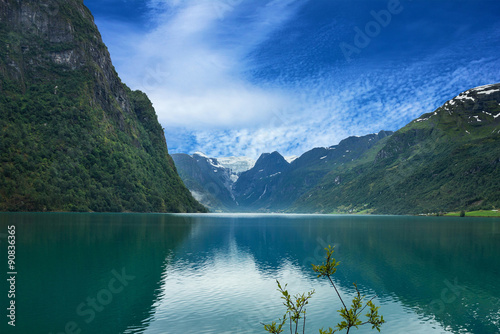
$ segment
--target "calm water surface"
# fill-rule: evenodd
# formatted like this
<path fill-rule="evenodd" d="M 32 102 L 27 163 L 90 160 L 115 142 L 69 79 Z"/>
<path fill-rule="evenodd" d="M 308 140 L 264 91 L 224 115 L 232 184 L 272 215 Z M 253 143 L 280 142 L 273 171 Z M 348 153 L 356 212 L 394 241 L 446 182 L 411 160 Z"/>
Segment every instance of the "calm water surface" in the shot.
<path fill-rule="evenodd" d="M 341 294 L 350 301 L 354 292 L 352 283 L 356 281 L 363 294 L 379 296 L 374 300 L 387 322 L 382 328 L 382 333 L 500 333 L 500 219 L 426 217 L 266 215 L 178 215 L 144 214 L 7 214 L 0 214 L 1 291 L 0 298 L 2 313 L 0 333 L 96 333 L 100 334 L 137 333 L 219 333 L 264 333 L 261 322 L 271 322 L 284 314 L 275 280 L 286 283 L 291 293 L 316 290 L 308 307 L 307 333 L 318 333 L 318 328 L 334 326 L 339 320 L 336 310 L 342 306 L 325 279 L 317 279 L 311 269 L 311 263 L 321 263 L 324 246 L 335 245 L 335 257 L 342 262 L 334 278 Z M 8 225 L 16 225 L 16 328 L 7 325 L 7 229 Z M 369 327 L 361 328 L 356 333 L 373 333 Z"/>

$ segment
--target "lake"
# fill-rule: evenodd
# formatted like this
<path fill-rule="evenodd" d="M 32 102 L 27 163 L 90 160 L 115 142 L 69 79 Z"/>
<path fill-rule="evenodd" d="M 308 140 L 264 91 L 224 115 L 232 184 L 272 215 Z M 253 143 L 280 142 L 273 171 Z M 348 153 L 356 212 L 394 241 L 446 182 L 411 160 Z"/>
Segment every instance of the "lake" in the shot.
<path fill-rule="evenodd" d="M 138 333 L 156 334 L 211 333 L 265 333 L 261 322 L 269 323 L 285 313 L 275 280 L 286 283 L 291 294 L 316 290 L 307 308 L 307 333 L 318 333 L 318 328 L 334 326 L 340 319 L 336 311 L 342 305 L 325 279 L 317 278 L 311 268 L 311 263 L 319 264 L 324 258 L 323 248 L 330 244 L 335 246 L 335 258 L 341 262 L 334 280 L 342 296 L 350 302 L 354 294 L 353 282 L 357 282 L 360 291 L 369 296 L 377 296 L 374 301 L 387 322 L 382 327 L 382 333 L 500 333 L 500 220 L 485 218 L 378 216 L 254 215 L 93 214 L 49 213 L 41 214 L 1 213 L 0 218 L 0 242 L 2 267 L 1 298 L 2 313 L 0 333 L 95 333 L 99 334 Z M 8 325 L 9 285 L 6 279 L 8 228 L 15 225 L 16 248 L 15 303 L 15 328 Z M 377 333 L 364 325 L 350 333 Z"/>

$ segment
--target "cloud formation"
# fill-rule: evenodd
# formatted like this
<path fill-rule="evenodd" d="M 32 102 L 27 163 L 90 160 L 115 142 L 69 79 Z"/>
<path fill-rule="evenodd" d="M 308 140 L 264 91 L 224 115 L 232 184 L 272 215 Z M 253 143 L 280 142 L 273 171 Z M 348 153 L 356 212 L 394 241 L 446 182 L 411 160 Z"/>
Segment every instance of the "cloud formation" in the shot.
<path fill-rule="evenodd" d="M 277 87 L 262 87 L 251 82 L 245 78 L 245 73 L 251 65 L 246 63 L 245 57 L 257 45 L 264 40 L 292 16 L 298 6 L 288 1 L 274 1 L 261 6 L 250 6 L 243 1 L 155 1 L 150 2 L 151 19 L 156 25 L 154 29 L 134 41 L 135 45 L 133 54 L 129 55 L 127 75 L 125 80 L 134 88 L 146 91 L 153 102 L 161 123 L 173 127 L 188 127 L 192 129 L 221 128 L 237 128 L 258 125 L 266 122 L 271 112 L 288 107 L 289 100 L 286 94 Z"/>
<path fill-rule="evenodd" d="M 500 81 L 500 26 L 493 16 L 487 17 L 484 13 L 495 12 L 493 8 L 477 7 L 476 17 L 466 5 L 452 7 L 430 1 L 404 2 L 405 10 L 392 18 L 391 23 L 348 63 L 344 58 L 339 45 L 353 36 L 353 27 L 362 27 L 372 18 L 370 11 L 383 9 L 388 1 L 360 1 L 361 7 L 344 2 L 320 0 L 148 0 L 146 16 L 148 25 L 141 31 L 125 22 L 96 17 L 120 76 L 131 88 L 145 91 L 152 100 L 161 123 L 165 127 L 170 153 L 202 151 L 211 156 L 247 155 L 256 159 L 261 153 L 277 150 L 286 155 L 298 155 L 316 146 L 330 146 L 351 135 L 362 135 L 383 130 L 396 130 L 421 114 L 431 111 L 459 93 L 472 87 Z M 429 6 L 444 6 L 454 13 L 437 18 L 428 13 Z M 494 2 L 482 1 L 485 6 L 499 6 Z"/>

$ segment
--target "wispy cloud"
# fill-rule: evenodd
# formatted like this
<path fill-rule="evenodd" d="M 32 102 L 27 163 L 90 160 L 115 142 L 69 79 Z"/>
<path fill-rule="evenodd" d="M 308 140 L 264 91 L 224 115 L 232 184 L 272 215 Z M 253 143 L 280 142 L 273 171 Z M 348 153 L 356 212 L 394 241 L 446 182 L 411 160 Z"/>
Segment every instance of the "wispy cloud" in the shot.
<path fill-rule="evenodd" d="M 170 126 L 188 127 L 192 129 L 244 127 L 257 125 L 265 123 L 273 111 L 289 107 L 289 97 L 278 87 L 269 87 L 263 88 L 251 82 L 244 76 L 250 65 L 245 61 L 248 53 L 294 15 L 299 5 L 299 1 L 283 1 L 261 2 L 260 6 L 249 5 L 249 1 L 156 1 L 150 1 L 151 19 L 157 26 L 136 42 L 135 51 L 122 66 L 130 68 L 125 79 L 133 88 L 143 90 L 148 93 L 153 102 L 161 123 Z"/>
<path fill-rule="evenodd" d="M 406 40 L 407 36 L 385 37 L 395 35 L 402 21 L 409 19 L 408 25 L 417 24 L 417 28 L 404 30 L 413 33 L 427 20 L 417 17 L 411 22 L 413 13 L 408 10 L 403 13 L 362 51 L 361 55 L 348 64 L 343 57 L 329 60 L 329 54 L 339 53 L 335 35 L 365 22 L 348 22 L 354 18 L 322 14 L 311 14 L 314 8 L 323 8 L 314 0 L 148 0 L 147 31 L 137 31 L 123 22 L 105 21 L 97 24 L 114 37 L 108 43 L 121 77 L 131 88 L 145 91 L 153 102 L 160 121 L 165 128 L 170 151 L 190 153 L 200 150 L 211 156 L 247 155 L 255 158 L 262 153 L 277 150 L 286 155 L 298 155 L 314 147 L 333 145 L 350 135 L 362 135 L 383 130 L 395 130 L 424 113 L 431 111 L 460 92 L 475 86 L 500 81 L 500 62 L 495 47 L 500 40 L 500 29 L 498 25 L 472 32 L 467 29 L 457 30 L 446 45 L 436 45 L 426 51 L 425 44 L 412 46 L 412 59 L 397 56 L 400 48 L 395 41 Z M 322 24 L 316 25 L 317 15 L 323 16 Z M 267 47 L 273 47 L 272 52 L 265 52 Z M 397 55 L 392 60 L 385 55 Z M 368 9 L 372 3 L 365 2 Z"/>
<path fill-rule="evenodd" d="M 330 146 L 349 136 L 373 133 L 383 130 L 396 130 L 424 113 L 432 111 L 462 91 L 472 87 L 494 82 L 500 78 L 500 62 L 495 59 L 480 59 L 458 66 L 447 72 L 432 73 L 437 69 L 427 63 L 437 63 L 436 59 L 428 59 L 405 68 L 397 68 L 362 74 L 355 80 L 326 78 L 301 81 L 289 95 L 294 104 L 292 108 L 274 113 L 268 125 L 247 129 L 214 129 L 187 131 L 191 139 L 171 137 L 170 148 L 176 152 L 190 152 L 195 142 L 196 149 L 212 156 L 244 155 L 256 158 L 262 153 L 277 150 L 286 155 L 299 155 L 312 148 Z M 167 128 L 167 137 L 177 129 Z"/>

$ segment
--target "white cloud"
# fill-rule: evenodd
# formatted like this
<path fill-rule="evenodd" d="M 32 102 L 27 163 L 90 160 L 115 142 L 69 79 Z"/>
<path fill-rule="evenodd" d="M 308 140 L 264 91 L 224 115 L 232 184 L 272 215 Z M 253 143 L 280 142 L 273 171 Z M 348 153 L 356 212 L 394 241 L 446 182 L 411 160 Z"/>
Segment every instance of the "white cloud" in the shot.
<path fill-rule="evenodd" d="M 285 155 L 300 155 L 314 147 L 330 146 L 349 136 L 373 133 L 383 130 L 396 130 L 423 114 L 432 111 L 462 91 L 481 84 L 492 83 L 499 74 L 498 61 L 494 60 L 489 61 L 481 60 L 481 67 L 476 66 L 478 61 L 474 60 L 447 73 L 432 74 L 433 70 L 427 62 L 433 63 L 435 59 L 420 62 L 406 68 L 398 68 L 364 74 L 351 81 L 337 78 L 333 82 L 327 78 L 298 82 L 295 92 L 289 92 L 292 97 L 293 107 L 273 114 L 268 124 L 252 128 L 199 130 L 190 132 L 192 140 L 170 140 L 167 131 L 167 139 L 173 152 L 183 152 L 202 151 L 211 156 L 218 157 L 234 155 L 256 158 L 262 153 L 276 150 Z M 467 84 L 473 77 L 475 83 Z"/>
<path fill-rule="evenodd" d="M 277 29 L 295 13 L 299 2 L 275 1 L 269 6 L 248 6 L 248 1 L 164 1 L 156 0 L 150 2 L 151 18 L 157 26 L 139 40 L 133 39 L 134 46 L 127 49 L 134 50 L 126 59 L 120 57 L 120 67 L 127 69 L 123 78 L 132 88 L 145 91 L 152 100 L 161 123 L 168 126 L 185 126 L 192 129 L 215 128 L 235 128 L 265 124 L 275 111 L 289 107 L 290 100 L 281 89 L 269 87 L 262 88 L 244 78 L 248 64 L 244 61 L 248 53 Z M 237 17 L 240 24 L 232 24 Z M 246 10 L 243 20 L 240 12 Z"/>
<path fill-rule="evenodd" d="M 258 46 L 267 41 L 296 16 L 304 0 L 149 0 L 151 26 L 155 27 L 145 33 L 132 31 L 127 25 L 110 22 L 97 23 L 115 37 L 108 42 L 120 76 L 131 88 L 145 91 L 153 102 L 160 121 L 167 130 L 166 135 L 170 151 L 190 153 L 200 150 L 213 157 L 246 155 L 256 159 L 261 153 L 278 150 L 285 155 L 299 155 L 313 147 L 333 145 L 350 135 L 362 135 L 383 130 L 395 130 L 424 113 L 429 112 L 460 92 L 477 85 L 492 83 L 500 79 L 500 61 L 496 58 L 468 58 L 468 63 L 457 59 L 461 46 L 443 48 L 442 53 L 429 55 L 417 61 L 398 61 L 398 68 L 388 64 L 351 64 L 345 68 L 332 60 L 331 70 L 324 65 L 323 72 L 304 75 L 295 82 L 267 82 L 248 79 L 248 73 L 259 66 L 249 56 Z M 309 50 L 304 63 L 293 65 L 304 71 L 313 62 L 316 50 Z M 265 61 L 277 64 L 279 58 Z M 279 70 L 288 70 L 278 65 Z"/>

